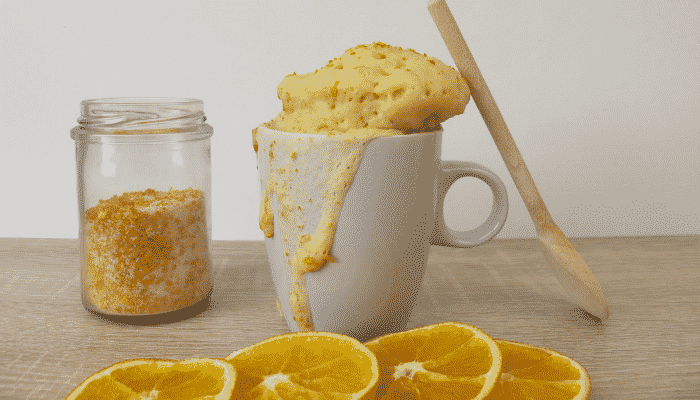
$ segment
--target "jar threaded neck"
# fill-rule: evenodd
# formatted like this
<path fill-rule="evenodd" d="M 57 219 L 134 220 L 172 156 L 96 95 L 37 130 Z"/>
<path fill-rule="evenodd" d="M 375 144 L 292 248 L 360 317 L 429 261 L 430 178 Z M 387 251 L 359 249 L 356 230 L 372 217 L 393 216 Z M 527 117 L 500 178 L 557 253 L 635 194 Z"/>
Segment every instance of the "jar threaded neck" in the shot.
<path fill-rule="evenodd" d="M 85 100 L 81 102 L 81 116 L 78 120 L 80 128 L 97 133 L 112 134 L 138 134 L 178 132 L 182 129 L 188 130 L 203 126 L 206 120 L 203 109 L 203 101 L 195 99 L 165 98 L 106 98 L 100 99 Z"/>

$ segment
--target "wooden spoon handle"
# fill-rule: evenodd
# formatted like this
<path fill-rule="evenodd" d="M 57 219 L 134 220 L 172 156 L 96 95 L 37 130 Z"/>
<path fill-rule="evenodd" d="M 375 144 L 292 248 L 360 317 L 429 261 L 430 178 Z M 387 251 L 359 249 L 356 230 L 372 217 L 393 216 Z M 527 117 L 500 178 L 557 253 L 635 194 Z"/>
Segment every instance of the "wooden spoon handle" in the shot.
<path fill-rule="evenodd" d="M 428 8 L 453 58 L 458 69 L 467 81 L 473 98 L 482 117 L 486 124 L 531 216 L 539 233 L 539 229 L 546 224 L 547 220 L 552 221 L 548 211 L 538 191 L 526 165 L 517 147 L 497 105 L 448 7 L 444 0 L 430 2 Z"/>
<path fill-rule="evenodd" d="M 465 41 L 453 16 L 444 0 L 429 0 L 428 9 L 450 52 L 460 73 L 465 77 L 470 88 L 472 96 L 489 130 L 534 223 L 543 252 L 570 299 L 586 310 L 602 319 L 607 318 L 609 314 L 608 303 L 598 282 L 589 268 L 553 220 L 512 137 L 499 109 Z"/>

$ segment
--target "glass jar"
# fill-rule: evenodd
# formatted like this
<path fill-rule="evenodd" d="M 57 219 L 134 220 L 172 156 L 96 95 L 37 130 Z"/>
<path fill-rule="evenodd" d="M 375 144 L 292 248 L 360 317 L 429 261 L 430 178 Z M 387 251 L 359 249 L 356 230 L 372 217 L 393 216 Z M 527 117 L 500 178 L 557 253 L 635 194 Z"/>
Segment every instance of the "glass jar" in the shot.
<path fill-rule="evenodd" d="M 109 98 L 82 101 L 78 127 L 71 129 L 71 136 L 75 141 L 76 153 L 82 300 L 86 308 L 103 314 L 132 316 L 160 314 L 182 309 L 197 303 L 209 295 L 212 288 L 211 233 L 211 153 L 210 138 L 214 130 L 205 121 L 202 100 L 191 99 L 153 98 Z"/>

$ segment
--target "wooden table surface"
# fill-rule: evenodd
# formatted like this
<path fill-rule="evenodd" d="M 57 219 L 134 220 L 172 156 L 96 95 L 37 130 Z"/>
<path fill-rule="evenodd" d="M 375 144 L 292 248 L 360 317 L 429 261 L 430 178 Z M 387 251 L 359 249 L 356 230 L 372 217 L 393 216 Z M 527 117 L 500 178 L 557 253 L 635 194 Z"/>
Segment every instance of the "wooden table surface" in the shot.
<path fill-rule="evenodd" d="M 568 302 L 534 240 L 495 240 L 474 249 L 432 247 L 424 281 L 408 328 L 450 320 L 476 325 L 495 338 L 520 341 L 557 350 L 580 362 L 590 373 L 593 389 L 589 399 L 700 399 L 700 236 L 674 237 L 591 238 L 571 240 L 596 275 L 609 299 L 611 317 L 601 322 Z M 85 310 L 81 304 L 77 241 L 57 239 L 0 239 L 0 399 L 62 399 L 87 376 L 113 363 L 131 358 L 159 358 L 226 357 L 232 351 L 288 330 L 275 305 L 275 294 L 262 242 L 214 242 L 214 290 L 208 303 L 184 320 L 128 325 L 118 320 L 105 320 Z"/>

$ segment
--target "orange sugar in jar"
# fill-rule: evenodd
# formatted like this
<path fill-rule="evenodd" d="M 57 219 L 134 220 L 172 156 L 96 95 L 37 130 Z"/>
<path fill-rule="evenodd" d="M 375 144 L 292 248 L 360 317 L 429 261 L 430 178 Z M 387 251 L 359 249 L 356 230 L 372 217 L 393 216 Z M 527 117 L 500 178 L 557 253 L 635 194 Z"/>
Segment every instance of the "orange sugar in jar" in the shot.
<path fill-rule="evenodd" d="M 202 101 L 189 99 L 100 99 L 83 101 L 80 125 L 71 131 L 76 147 L 80 232 L 82 302 L 86 308 L 103 314 L 131 316 L 161 314 L 182 309 L 202 301 L 212 291 L 211 270 L 211 181 L 210 138 L 214 129 L 205 124 Z"/>

